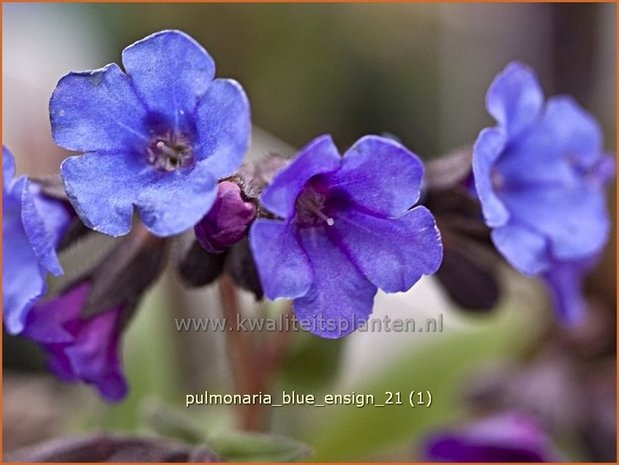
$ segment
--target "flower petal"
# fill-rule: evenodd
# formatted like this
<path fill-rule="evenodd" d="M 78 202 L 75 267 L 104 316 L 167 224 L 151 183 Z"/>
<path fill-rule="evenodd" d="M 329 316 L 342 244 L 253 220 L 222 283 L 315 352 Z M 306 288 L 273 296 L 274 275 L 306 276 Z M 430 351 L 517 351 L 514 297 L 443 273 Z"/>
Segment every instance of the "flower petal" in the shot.
<path fill-rule="evenodd" d="M 258 219 L 251 226 L 249 238 L 251 248 L 265 294 L 269 299 L 283 298 L 295 298 L 306 294 L 313 280 L 313 274 L 307 257 L 300 245 L 296 233 L 289 224 L 282 221 Z"/>
<path fill-rule="evenodd" d="M 369 215 L 354 209 L 339 214 L 332 229 L 341 239 L 351 259 L 374 285 L 387 292 L 407 291 L 424 275 L 435 273 L 442 262 L 442 245 L 440 235 L 433 216 L 425 207 L 419 206 L 396 219 L 387 219 Z"/>
<path fill-rule="evenodd" d="M 513 137 L 519 134 L 533 123 L 540 115 L 544 98 L 543 92 L 535 74 L 530 68 L 521 63 L 513 62 L 508 65 L 493 81 L 486 96 L 486 104 L 488 111 L 509 133 Z"/>
<path fill-rule="evenodd" d="M 3 146 L 3 192 L 5 192 L 9 189 L 13 179 L 15 175 L 15 162 L 14 158 L 11 153 L 7 148 Z"/>
<path fill-rule="evenodd" d="M 505 132 L 498 128 L 487 128 L 481 131 L 475 143 L 473 151 L 473 171 L 476 191 L 481 203 L 483 213 L 488 226 L 493 227 L 504 225 L 509 220 L 509 213 L 506 208 L 497 195 L 493 184 L 494 166 L 504 150 L 507 139 Z"/>
<path fill-rule="evenodd" d="M 27 325 L 24 331 L 23 335 L 39 343 L 48 344 L 68 343 L 73 341 L 74 336 L 63 326 L 71 321 L 78 320 L 81 312 L 85 304 L 92 286 L 86 282 L 75 286 L 52 299 L 42 302 L 35 306 L 28 316 Z"/>
<path fill-rule="evenodd" d="M 553 256 L 560 260 L 570 260 L 583 258 L 598 253 L 607 241 L 610 233 L 610 222 L 606 205 L 606 194 L 598 189 L 587 186 L 572 186 L 560 185 L 555 187 L 532 187 L 517 191 L 506 191 L 502 196 L 514 219 L 529 229 L 547 237 Z"/>
<path fill-rule="evenodd" d="M 3 293 L 3 317 L 6 330 L 11 334 L 18 334 L 23 331 L 28 313 L 33 305 L 46 291 L 45 274 L 39 264 L 22 223 L 21 218 L 21 205 L 20 201 L 9 195 L 4 194 L 3 199 L 3 267 L 2 279 Z M 22 178 L 15 187 L 20 190 L 19 184 L 25 184 L 26 179 Z"/>
<path fill-rule="evenodd" d="M 573 326 L 582 322 L 586 309 L 586 305 L 583 293 L 583 281 L 587 272 L 591 267 L 591 260 L 584 261 L 556 262 L 542 275 L 552 295 L 555 310 L 560 320 L 568 325 Z"/>
<path fill-rule="evenodd" d="M 28 181 L 24 178 L 23 186 L 21 194 L 21 219 L 30 243 L 39 264 L 51 273 L 58 276 L 64 274 L 56 252 L 56 245 L 64 232 L 69 222 L 70 218 L 68 211 L 57 201 L 50 199 L 43 199 L 38 186 L 30 186 Z"/>
<path fill-rule="evenodd" d="M 158 236 L 167 236 L 179 233 L 194 226 L 206 213 L 211 206 L 216 194 L 216 183 L 208 167 L 203 162 L 190 169 L 180 170 L 173 172 L 163 172 L 141 164 L 128 153 L 101 153 L 96 152 L 68 158 L 60 166 L 67 194 L 80 218 L 91 229 L 113 236 L 119 236 L 128 233 L 131 228 L 133 205 L 137 206 L 145 226 Z M 92 174 L 98 172 L 104 174 L 93 183 Z M 106 199 L 105 203 L 99 200 Z"/>
<path fill-rule="evenodd" d="M 340 338 L 352 332 L 368 319 L 372 311 L 373 303 L 377 289 L 353 264 L 336 243 L 317 228 L 308 228 L 301 232 L 303 247 L 309 257 L 314 273 L 314 280 L 307 294 L 294 300 L 294 309 L 300 325 L 305 329 L 324 338 Z"/>
<path fill-rule="evenodd" d="M 215 200 L 217 192 L 217 183 L 207 163 L 201 161 L 189 172 L 158 173 L 153 170 L 145 178 L 141 184 L 141 191 L 138 195 L 135 203 L 143 223 L 154 234 L 161 237 L 175 235 L 195 226 L 210 209 Z"/>
<path fill-rule="evenodd" d="M 330 187 L 336 187 L 348 193 L 354 202 L 361 206 L 374 212 L 392 216 L 398 216 L 402 214 L 415 204 L 419 198 L 421 184 L 423 176 L 423 166 L 419 158 L 399 143 L 383 137 L 375 136 L 365 136 L 357 141 L 344 155 L 341 169 L 330 176 Z"/>
<path fill-rule="evenodd" d="M 147 103 L 150 110 L 166 116 L 170 119 L 175 128 L 179 128 L 179 122 L 193 113 L 198 100 L 207 90 L 215 74 L 215 63 L 203 47 L 187 34 L 174 30 L 165 30 L 151 35 L 125 48 L 122 53 L 122 62 L 136 89 L 143 101 Z"/>
<path fill-rule="evenodd" d="M 70 157 L 64 160 L 61 165 L 61 171 L 67 195 L 80 218 L 86 226 L 96 231 L 113 236 L 119 236 L 130 232 L 133 208 L 133 202 L 139 190 L 140 167 L 132 161 L 130 154 L 121 152 L 115 153 L 105 153 L 93 152 L 78 156 Z M 93 178 L 94 173 L 99 173 L 99 177 Z"/>
<path fill-rule="evenodd" d="M 514 267 L 523 274 L 531 276 L 536 275 L 547 269 L 550 264 L 547 243 L 543 236 L 518 223 L 512 221 L 506 225 L 496 228 L 491 233 L 492 240 L 497 248 Z"/>
<path fill-rule="evenodd" d="M 291 218 L 294 214 L 296 198 L 309 179 L 315 175 L 335 171 L 341 166 L 342 159 L 330 135 L 324 135 L 315 139 L 301 149 L 294 159 L 276 175 L 271 184 L 265 188 L 260 199 L 262 204 L 273 213 L 285 218 Z"/>
<path fill-rule="evenodd" d="M 147 140 L 148 131 L 143 127 L 146 111 L 135 92 L 130 80 L 115 63 L 101 69 L 83 72 L 72 72 L 66 75 L 59 81 L 50 101 L 50 114 L 53 138 L 57 144 L 67 149 L 84 152 L 97 150 L 101 151 L 126 150 L 141 140 Z"/>
<path fill-rule="evenodd" d="M 567 160 L 573 163 L 577 163 L 589 167 L 598 162 L 603 151 L 602 142 L 602 131 L 595 118 L 582 108 L 571 96 L 561 96 L 548 99 L 542 125 L 551 133 L 549 136 Z"/>
<path fill-rule="evenodd" d="M 86 322 L 73 343 L 65 349 L 65 353 L 69 360 L 74 372 L 79 378 L 88 383 L 96 385 L 102 396 L 111 401 L 119 401 L 127 394 L 128 386 L 122 371 L 118 352 L 119 341 L 118 322 L 120 315 L 119 309 L 114 309 L 101 314 Z"/>
<path fill-rule="evenodd" d="M 251 132 L 250 109 L 249 102 L 242 88 L 236 81 L 227 79 L 216 79 L 209 87 L 199 102 L 196 111 L 197 146 L 196 150 L 198 159 L 206 158 L 213 175 L 219 179 L 231 175 L 238 169 L 249 146 Z"/>

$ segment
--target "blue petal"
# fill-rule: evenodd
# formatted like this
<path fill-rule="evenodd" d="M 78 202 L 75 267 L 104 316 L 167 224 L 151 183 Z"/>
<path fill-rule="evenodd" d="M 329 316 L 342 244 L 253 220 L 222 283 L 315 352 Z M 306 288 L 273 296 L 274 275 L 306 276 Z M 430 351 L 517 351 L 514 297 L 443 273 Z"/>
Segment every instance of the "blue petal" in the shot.
<path fill-rule="evenodd" d="M 21 217 L 24 229 L 39 264 L 50 272 L 56 275 L 62 275 L 63 271 L 56 252 L 56 247 L 69 222 L 69 212 L 57 201 L 43 199 L 36 186 L 30 187 L 24 177 L 21 193 Z"/>
<path fill-rule="evenodd" d="M 587 112 L 572 98 L 568 96 L 550 98 L 547 103 L 543 121 L 544 126 L 551 134 L 551 139 L 568 162 L 586 167 L 590 167 L 597 163 L 602 155 L 602 131 L 594 117 Z"/>
<path fill-rule="evenodd" d="M 223 178 L 231 175 L 238 169 L 249 146 L 251 130 L 250 109 L 248 100 L 242 88 L 236 81 L 223 79 L 214 80 L 206 93 L 199 102 L 196 112 L 197 144 L 196 152 L 199 159 L 207 158 L 209 167 L 216 178 Z"/>
<path fill-rule="evenodd" d="M 146 111 L 135 92 L 130 80 L 115 63 L 98 70 L 69 73 L 60 80 L 50 99 L 50 114 L 53 138 L 57 144 L 67 149 L 84 152 L 88 151 L 105 150 L 111 151 L 121 149 L 125 150 L 148 138 L 148 133 L 143 126 L 146 115 Z"/>
<path fill-rule="evenodd" d="M 583 280 L 587 271 L 591 265 L 590 261 L 583 261 L 556 262 L 544 273 L 543 277 L 551 293 L 555 310 L 561 321 L 570 326 L 575 326 L 583 321 L 586 308 L 586 304 L 583 293 Z"/>
<path fill-rule="evenodd" d="M 507 190 L 502 194 L 502 198 L 509 209 L 514 220 L 546 237 L 553 256 L 560 260 L 571 260 L 587 257 L 600 251 L 609 238 L 610 225 L 604 192 L 596 188 L 575 184 L 577 185 L 537 186 L 530 186 L 526 189 L 516 190 Z"/>
<path fill-rule="evenodd" d="M 340 237 L 348 255 L 371 282 L 379 288 L 389 292 L 407 291 L 424 275 L 435 273 L 442 262 L 442 245 L 440 235 L 433 216 L 424 206 L 418 206 L 397 219 L 383 218 L 368 215 L 354 209 L 348 210 L 339 214 L 332 229 Z"/>
<path fill-rule="evenodd" d="M 21 201 L 6 193 L 3 197 L 3 265 L 2 281 L 3 291 L 3 316 L 6 329 L 10 334 L 18 334 L 23 330 L 28 313 L 33 305 L 46 291 L 45 274 L 39 265 L 21 220 Z M 24 187 L 26 179 L 22 178 L 15 187 L 19 193 Z"/>
<path fill-rule="evenodd" d="M 529 67 L 517 62 L 512 62 L 501 73 L 496 76 L 489 89 L 486 98 L 486 105 L 489 112 L 509 133 L 512 137 L 519 134 L 528 127 L 539 117 L 542 107 L 544 98 L 542 90 L 535 74 Z"/>
<path fill-rule="evenodd" d="M 318 229 L 308 228 L 301 232 L 302 244 L 310 260 L 314 273 L 314 280 L 307 294 L 294 300 L 293 306 L 300 325 L 305 329 L 324 338 L 340 338 L 352 332 L 368 319 L 372 311 L 373 303 L 377 289 L 353 264 L 337 245 Z"/>
<path fill-rule="evenodd" d="M 260 199 L 262 204 L 273 213 L 285 218 L 293 217 L 297 197 L 309 179 L 318 174 L 331 172 L 341 167 L 342 159 L 330 135 L 324 135 L 315 139 L 303 148 L 291 162 L 277 174 L 272 182 L 263 192 Z"/>
<path fill-rule="evenodd" d="M 480 200 L 484 217 L 488 226 L 493 227 L 504 225 L 509 220 L 509 213 L 497 195 L 493 182 L 493 178 L 495 175 L 495 165 L 497 161 L 502 154 L 507 142 L 507 136 L 504 131 L 498 128 L 485 128 L 479 135 L 473 149 L 473 172 L 477 194 Z"/>
<path fill-rule="evenodd" d="M 312 282 L 313 274 L 307 257 L 300 245 L 296 232 L 291 225 L 282 221 L 259 219 L 252 224 L 249 236 L 252 252 L 266 296 L 271 299 L 283 298 L 295 298 L 306 294 Z"/>
<path fill-rule="evenodd" d="M 175 123 L 174 127 L 178 129 L 180 120 L 193 113 L 198 100 L 206 91 L 214 77 L 215 65 L 213 60 L 200 44 L 183 32 L 172 30 L 166 30 L 151 35 L 127 47 L 122 54 L 122 62 L 137 91 L 150 110 L 167 116 Z"/>
<path fill-rule="evenodd" d="M 143 182 L 135 203 L 143 223 L 152 232 L 158 236 L 164 237 L 178 234 L 196 225 L 210 209 L 215 200 L 217 192 L 217 181 L 212 175 L 209 165 L 201 161 L 188 174 L 179 171 L 172 173 L 153 173 Z"/>
<path fill-rule="evenodd" d="M 534 276 L 547 269 L 550 264 L 550 259 L 548 255 L 548 249 L 546 240 L 543 235 L 530 230 L 525 226 L 512 221 L 508 224 L 497 228 L 492 231 L 491 236 L 494 243 L 497 248 L 512 266 L 525 275 Z"/>
<path fill-rule="evenodd" d="M 80 218 L 91 229 L 113 236 L 119 236 L 128 233 L 131 228 L 133 205 L 137 206 L 145 226 L 158 236 L 167 236 L 179 233 L 194 226 L 209 210 L 215 198 L 216 192 L 216 182 L 210 173 L 208 166 L 199 162 L 194 168 L 172 172 L 163 172 L 147 166 L 134 159 L 130 153 L 99 153 L 95 152 L 76 157 L 67 158 L 60 166 L 67 194 Z M 93 173 L 101 173 L 99 177 L 93 183 Z"/>
<path fill-rule="evenodd" d="M 3 192 L 5 192 L 9 189 L 13 179 L 15 175 L 15 163 L 14 158 L 9 150 L 3 146 Z"/>
<path fill-rule="evenodd" d="M 375 136 L 365 136 L 357 141 L 344 155 L 341 169 L 330 176 L 330 186 L 346 191 L 355 203 L 377 213 L 392 216 L 398 216 L 402 214 L 415 204 L 419 198 L 421 184 L 423 176 L 423 165 L 417 156 L 395 141 L 386 138 Z"/>

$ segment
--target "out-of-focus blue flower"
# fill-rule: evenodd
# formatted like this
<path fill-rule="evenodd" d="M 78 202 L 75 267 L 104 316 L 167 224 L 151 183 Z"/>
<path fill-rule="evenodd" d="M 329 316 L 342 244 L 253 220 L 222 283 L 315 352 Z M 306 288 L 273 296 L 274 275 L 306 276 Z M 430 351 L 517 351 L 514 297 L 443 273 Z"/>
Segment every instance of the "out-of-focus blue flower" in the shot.
<path fill-rule="evenodd" d="M 608 240 L 610 225 L 606 202 L 605 186 L 614 173 L 614 160 L 603 151 L 601 130 L 595 119 L 568 96 L 558 96 L 545 100 L 534 71 L 519 63 L 512 63 L 495 78 L 486 95 L 487 109 L 498 122 L 497 126 L 482 130 L 474 146 L 473 167 L 476 188 L 486 222 L 492 229 L 492 239 L 497 248 L 515 268 L 527 275 L 542 275 L 548 280 L 554 292 L 558 312 L 569 322 L 577 321 L 583 308 L 566 296 L 560 296 L 564 291 L 579 292 L 585 264 L 598 254 Z"/>
<path fill-rule="evenodd" d="M 48 272 L 58 276 L 63 272 L 56 253 L 56 248 L 71 219 L 70 210 L 61 202 L 50 198 L 42 194 L 40 186 L 30 181 L 24 176 L 14 180 L 15 162 L 10 152 L 3 146 L 3 307 L 3 320 L 8 334 L 19 334 L 23 329 L 27 315 L 34 304 L 46 291 L 46 277 Z"/>
<path fill-rule="evenodd" d="M 279 172 L 261 196 L 261 203 L 280 219 L 256 219 L 250 230 L 250 243 L 265 293 L 271 299 L 284 297 L 294 299 L 294 308 L 301 325 L 306 329 L 323 337 L 336 338 L 350 333 L 367 320 L 371 312 L 377 287 L 389 292 L 406 291 L 424 275 L 434 273 L 442 260 L 442 244 L 433 216 L 423 205 L 410 209 L 419 199 L 424 167 L 418 157 L 396 142 L 378 136 L 366 136 L 355 143 L 342 157 L 329 136 L 322 136 L 309 143 L 288 166 Z"/>
<path fill-rule="evenodd" d="M 256 208 L 254 204 L 243 199 L 240 187 L 236 183 L 229 181 L 221 181 L 218 186 L 217 197 L 211 209 L 203 219 L 195 226 L 194 230 L 197 238 L 204 249 L 211 253 L 220 253 L 241 240 L 245 235 L 247 228 L 256 216 Z"/>
<path fill-rule="evenodd" d="M 559 460 L 555 450 L 544 431 L 529 417 L 521 414 L 513 413 L 503 413 L 469 425 L 457 431 L 446 431 L 435 434 L 427 440 L 424 446 L 424 460 L 440 462 L 546 462 Z"/>
<path fill-rule="evenodd" d="M 66 158 L 61 168 L 67 194 L 83 222 L 92 229 L 114 236 L 126 234 L 131 228 L 132 213 L 135 206 L 145 226 L 158 236 L 169 236 L 191 228 L 206 214 L 215 200 L 218 179 L 233 174 L 239 166 L 249 145 L 250 129 L 249 103 L 241 86 L 235 81 L 227 79 L 214 79 L 215 67 L 213 59 L 197 42 L 182 32 L 169 30 L 156 33 L 127 47 L 121 55 L 125 73 L 115 63 L 94 71 L 71 72 L 60 80 L 50 100 L 50 115 L 54 140 L 62 147 L 86 153 L 80 156 Z"/>
<path fill-rule="evenodd" d="M 121 307 L 110 309 L 89 319 L 82 318 L 81 313 L 86 303 L 91 287 L 89 282 L 81 282 L 55 298 L 36 305 L 28 316 L 23 335 L 37 342 L 49 354 L 48 367 L 60 378 L 69 382 L 82 381 L 96 386 L 102 396 L 109 401 L 119 401 L 126 395 L 128 388 L 121 366 L 119 354 Z"/>

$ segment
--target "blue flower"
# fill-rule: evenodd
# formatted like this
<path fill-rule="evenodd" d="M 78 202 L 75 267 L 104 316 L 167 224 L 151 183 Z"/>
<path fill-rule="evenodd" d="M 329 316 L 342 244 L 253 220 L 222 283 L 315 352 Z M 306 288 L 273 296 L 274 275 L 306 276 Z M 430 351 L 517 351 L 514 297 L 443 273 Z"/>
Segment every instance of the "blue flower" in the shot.
<path fill-rule="evenodd" d="M 61 170 L 67 194 L 83 222 L 92 229 L 114 236 L 126 234 L 131 228 L 132 213 L 135 206 L 145 226 L 157 236 L 174 235 L 192 227 L 207 213 L 215 199 L 218 179 L 233 174 L 239 166 L 249 145 L 250 127 L 249 103 L 240 84 L 230 79 L 214 79 L 215 65 L 209 54 L 193 39 L 180 31 L 162 31 L 137 42 L 123 50 L 122 60 L 126 74 L 114 63 L 94 71 L 72 72 L 60 79 L 49 103 L 53 137 L 57 144 L 67 149 L 87 153 L 68 158 L 62 163 Z"/>
<path fill-rule="evenodd" d="M 548 280 L 554 292 L 580 288 L 583 272 L 574 272 L 601 252 L 609 237 L 610 222 L 606 202 L 605 186 L 614 173 L 614 161 L 603 151 L 601 130 L 596 120 L 568 96 L 558 96 L 545 100 L 534 72 L 520 63 L 512 63 L 495 78 L 486 95 L 487 110 L 498 122 L 497 126 L 482 130 L 474 146 L 473 167 L 476 188 L 487 225 L 493 228 L 492 239 L 497 248 L 516 269 L 527 275 L 541 275 Z M 570 298 L 555 298 L 558 312 L 571 322 L 577 321 L 583 305 L 564 307 Z M 565 273 L 566 267 L 573 271 Z"/>
<path fill-rule="evenodd" d="M 411 207 L 419 200 L 423 171 L 422 163 L 416 156 L 398 143 L 376 136 L 366 136 L 355 143 L 342 157 L 329 136 L 322 136 L 309 143 L 288 166 L 279 172 L 261 196 L 261 203 L 279 219 L 257 219 L 250 229 L 250 243 L 266 296 L 270 298 L 293 298 L 295 312 L 303 328 L 324 337 L 333 338 L 341 337 L 353 331 L 369 318 L 377 288 L 390 292 L 406 291 L 424 275 L 434 273 L 442 260 L 442 246 L 439 233 L 432 214 L 423 206 Z"/>
<path fill-rule="evenodd" d="M 15 164 L 13 157 L 7 149 L 3 147 L 3 311 L 3 317 L 6 330 L 11 334 L 17 334 L 22 331 L 29 311 L 36 302 L 46 291 L 46 277 L 48 272 L 60 276 L 63 271 L 57 257 L 56 248 L 70 221 L 72 215 L 66 205 L 42 194 L 40 186 L 23 177 L 14 180 Z"/>
<path fill-rule="evenodd" d="M 36 305 L 28 316 L 23 335 L 38 343 L 49 354 L 48 367 L 61 379 L 68 382 L 82 381 L 96 386 L 102 396 L 109 401 L 118 401 L 125 397 L 129 389 L 120 363 L 119 350 L 123 306 L 118 306 L 88 319 L 82 317 L 81 312 L 87 301 L 92 285 L 87 281 L 83 281 L 66 290 L 57 297 Z"/>
<path fill-rule="evenodd" d="M 525 415 L 517 413 L 502 413 L 470 424 L 458 431 L 445 431 L 435 434 L 425 442 L 424 460 L 435 462 L 535 462 L 549 462 L 559 460 L 559 456 L 546 434 L 533 419 Z"/>

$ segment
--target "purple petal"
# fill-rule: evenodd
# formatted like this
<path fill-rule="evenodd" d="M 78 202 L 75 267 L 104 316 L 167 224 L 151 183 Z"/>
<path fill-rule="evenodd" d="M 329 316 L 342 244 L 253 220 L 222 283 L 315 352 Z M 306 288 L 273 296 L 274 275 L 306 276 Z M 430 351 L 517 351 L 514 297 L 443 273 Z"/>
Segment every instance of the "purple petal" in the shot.
<path fill-rule="evenodd" d="M 269 299 L 283 298 L 295 298 L 306 294 L 313 280 L 313 276 L 309 261 L 298 240 L 296 230 L 289 224 L 282 221 L 259 219 L 252 224 L 250 231 L 250 245 L 265 294 Z"/>
<path fill-rule="evenodd" d="M 74 371 L 79 378 L 88 383 L 96 385 L 102 396 L 111 401 L 119 401 L 127 394 L 128 386 L 123 374 L 118 353 L 119 337 L 118 323 L 120 316 L 119 308 L 98 315 L 85 323 L 72 344 L 65 349 L 65 353 L 69 360 Z"/>
<path fill-rule="evenodd" d="M 491 227 L 495 227 L 503 225 L 509 220 L 509 213 L 506 208 L 497 195 L 493 182 L 495 179 L 495 165 L 504 150 L 507 140 L 507 136 L 503 130 L 496 128 L 485 128 L 479 135 L 473 149 L 473 170 L 476 190 L 481 202 L 482 210 L 487 224 Z"/>
<path fill-rule="evenodd" d="M 466 426 L 459 431 L 447 431 L 441 434 L 435 434 L 426 444 L 426 456 L 429 461 L 466 462 L 533 462 L 556 461 L 558 457 L 552 449 L 547 436 L 534 421 L 523 415 L 508 413 L 488 418 Z"/>
<path fill-rule="evenodd" d="M 336 170 L 342 165 L 342 159 L 330 135 L 324 135 L 315 139 L 304 147 L 289 164 L 276 175 L 272 182 L 263 192 L 261 196 L 261 202 L 271 212 L 284 218 L 291 218 L 294 214 L 295 204 L 297 197 L 309 179 L 318 174 L 331 172 Z"/>
<path fill-rule="evenodd" d="M 509 133 L 513 137 L 519 134 L 530 126 L 540 115 L 544 98 L 542 90 L 535 74 L 529 67 L 517 62 L 512 62 L 493 80 L 486 97 L 486 104 L 488 111 Z"/>
<path fill-rule="evenodd" d="M 60 80 L 50 100 L 50 114 L 53 138 L 57 144 L 67 149 L 84 152 L 97 150 L 104 151 L 125 150 L 148 138 L 148 131 L 141 125 L 146 116 L 146 111 L 135 92 L 130 80 L 114 63 L 101 69 L 90 71 L 69 73 Z"/>
<path fill-rule="evenodd" d="M 353 209 L 341 213 L 335 220 L 333 231 L 340 237 L 349 257 L 373 284 L 387 292 L 407 291 L 423 276 L 436 272 L 442 261 L 442 245 L 440 235 L 433 216 L 425 207 L 419 206 L 396 219 L 384 218 L 369 215 Z"/>
<path fill-rule="evenodd" d="M 215 74 L 215 63 L 203 47 L 185 33 L 173 30 L 166 30 L 151 35 L 125 48 L 122 54 L 122 62 L 138 93 L 150 110 L 166 116 L 172 120 L 174 129 L 179 128 L 179 122 L 192 114 L 198 100 L 207 90 Z"/>
<path fill-rule="evenodd" d="M 241 86 L 235 81 L 227 79 L 216 79 L 210 86 L 199 102 L 196 111 L 197 146 L 196 151 L 198 159 L 206 158 L 209 167 L 215 177 L 219 179 L 231 175 L 238 169 L 249 146 L 251 130 L 250 111 L 249 102 Z"/>
<path fill-rule="evenodd" d="M 507 225 L 494 229 L 491 234 L 492 239 L 496 247 L 515 268 L 525 275 L 533 276 L 538 274 L 548 268 L 550 261 L 548 254 L 548 245 L 546 239 L 538 233 L 529 229 L 522 225 L 511 221 Z"/>
<path fill-rule="evenodd" d="M 392 216 L 399 216 L 415 204 L 419 198 L 421 184 L 423 176 L 423 165 L 417 156 L 395 141 L 386 138 L 375 136 L 365 136 L 357 141 L 344 155 L 341 169 L 330 176 L 330 186 L 338 188 L 348 193 L 354 202 L 366 209 L 382 214 Z"/>
<path fill-rule="evenodd" d="M 307 294 L 294 300 L 294 309 L 300 325 L 305 329 L 324 338 L 340 338 L 352 332 L 368 319 L 372 311 L 373 303 L 377 289 L 353 264 L 337 245 L 318 228 L 308 228 L 301 231 L 302 245 L 308 256 L 314 273 L 314 279 Z"/>
<path fill-rule="evenodd" d="M 131 228 L 133 205 L 137 206 L 144 223 L 155 235 L 167 236 L 179 233 L 192 227 L 204 216 L 211 206 L 216 194 L 216 182 L 210 173 L 210 169 L 203 163 L 198 163 L 195 167 L 171 172 L 163 172 L 142 164 L 128 153 L 99 153 L 95 152 L 76 157 L 69 157 L 60 166 L 67 194 L 76 211 L 84 223 L 92 229 L 113 236 L 118 236 L 128 233 Z M 96 182 L 92 182 L 92 174 L 98 172 L 103 174 Z"/>
<path fill-rule="evenodd" d="M 27 325 L 24 331 L 23 335 L 42 344 L 55 344 L 72 342 L 75 335 L 64 326 L 68 323 L 78 320 L 85 304 L 91 288 L 89 283 L 85 282 L 71 288 L 57 297 L 41 303 L 35 306 L 28 316 Z"/>

